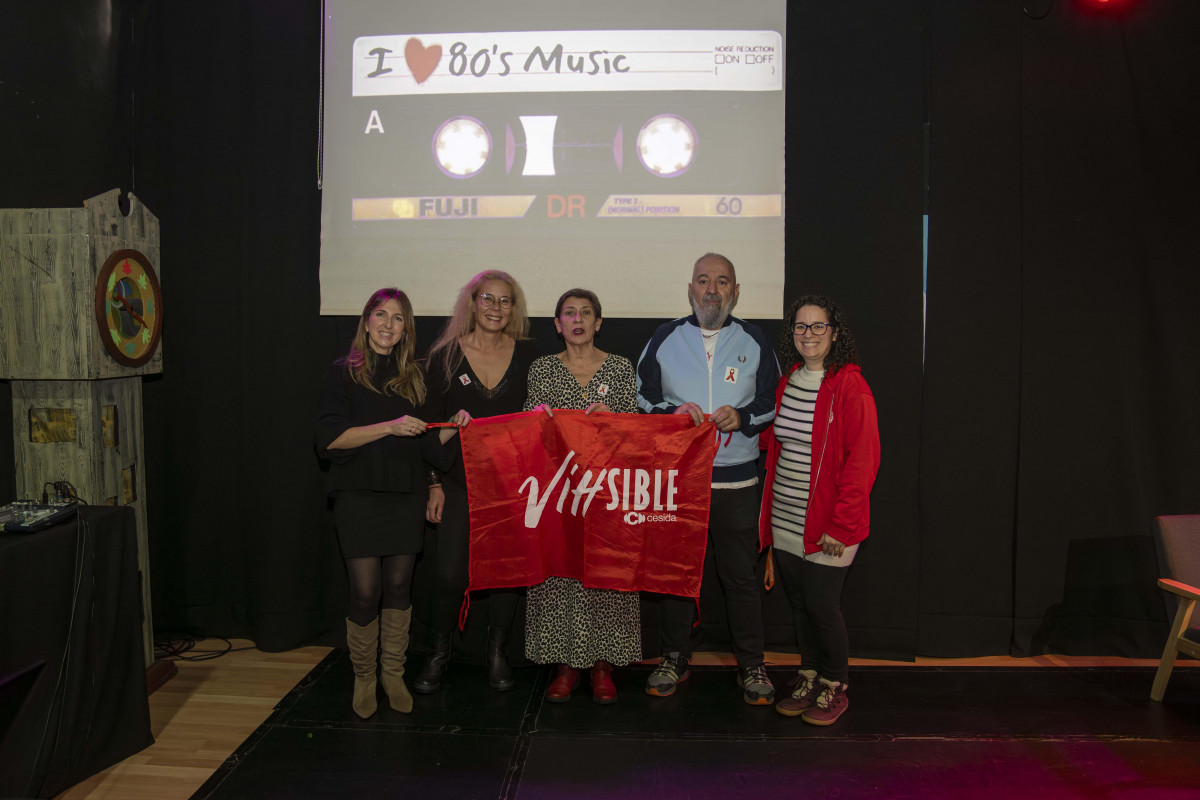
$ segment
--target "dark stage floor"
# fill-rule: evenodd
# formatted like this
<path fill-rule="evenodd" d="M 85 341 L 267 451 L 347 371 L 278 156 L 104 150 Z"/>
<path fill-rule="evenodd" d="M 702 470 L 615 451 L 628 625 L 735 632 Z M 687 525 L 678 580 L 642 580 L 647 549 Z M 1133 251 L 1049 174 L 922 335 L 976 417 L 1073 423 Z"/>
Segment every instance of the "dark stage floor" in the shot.
<path fill-rule="evenodd" d="M 852 670 L 849 712 L 833 728 L 818 728 L 742 702 L 730 667 L 697 667 L 673 698 L 652 698 L 641 692 L 649 667 L 617 670 L 618 704 L 595 706 L 585 685 L 564 705 L 542 700 L 550 668 L 521 668 L 514 690 L 498 694 L 487 686 L 483 667 L 454 666 L 437 694 L 417 697 L 412 715 L 393 713 L 380 693 L 380 711 L 368 721 L 359 720 L 350 709 L 352 675 L 345 651 L 335 650 L 287 697 L 267 720 L 193 797 L 220 800 L 239 798 L 656 798 L 931 798 L 1200 798 L 1200 669 L 1176 669 L 1164 704 L 1149 701 L 1152 669 L 859 667 Z M 794 671 L 783 667 L 770 672 L 780 690 Z"/>

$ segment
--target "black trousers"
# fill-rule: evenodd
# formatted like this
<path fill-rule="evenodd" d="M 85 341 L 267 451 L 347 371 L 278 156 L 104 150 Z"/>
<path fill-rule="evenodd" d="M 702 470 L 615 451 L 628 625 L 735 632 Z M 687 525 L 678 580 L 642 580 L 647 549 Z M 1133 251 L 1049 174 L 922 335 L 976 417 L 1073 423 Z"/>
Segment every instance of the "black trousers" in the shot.
<path fill-rule="evenodd" d="M 431 604 L 431 625 L 436 633 L 449 633 L 455 628 L 469 580 L 468 566 L 470 529 L 468 499 L 465 488 L 447 481 L 443 483 L 445 498 L 442 521 L 438 524 L 435 569 L 436 582 Z M 520 590 L 502 589 L 480 593 L 488 598 L 488 626 L 508 629 L 512 625 Z"/>
<path fill-rule="evenodd" d="M 732 637 L 732 650 L 739 667 L 753 667 L 763 663 L 764 637 L 762 615 L 762 590 L 756 575 L 758 552 L 758 517 L 760 502 L 760 487 L 756 485 L 738 489 L 712 489 L 711 496 L 708 542 L 725 596 L 726 610 Z M 662 596 L 662 648 L 664 653 L 677 652 L 691 658 L 691 634 L 695 616 L 695 600 L 689 597 Z"/>
<path fill-rule="evenodd" d="M 848 635 L 841 608 L 841 595 L 849 568 L 814 563 L 776 548 L 773 552 L 776 574 L 783 585 L 792 613 L 803 669 L 815 669 L 819 675 L 831 681 L 847 683 L 849 650 Z"/>

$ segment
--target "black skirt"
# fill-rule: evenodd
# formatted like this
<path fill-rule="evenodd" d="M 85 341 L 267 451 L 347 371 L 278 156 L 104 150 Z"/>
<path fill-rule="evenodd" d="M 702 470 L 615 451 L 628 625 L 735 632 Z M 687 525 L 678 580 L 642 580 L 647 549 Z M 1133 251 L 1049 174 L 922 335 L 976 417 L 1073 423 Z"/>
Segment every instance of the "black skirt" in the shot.
<path fill-rule="evenodd" d="M 357 491 L 341 491 L 336 494 L 334 506 L 334 518 L 343 558 L 378 557 L 403 554 L 415 554 L 421 552 L 423 544 L 426 500 L 424 494 L 392 492 Z"/>

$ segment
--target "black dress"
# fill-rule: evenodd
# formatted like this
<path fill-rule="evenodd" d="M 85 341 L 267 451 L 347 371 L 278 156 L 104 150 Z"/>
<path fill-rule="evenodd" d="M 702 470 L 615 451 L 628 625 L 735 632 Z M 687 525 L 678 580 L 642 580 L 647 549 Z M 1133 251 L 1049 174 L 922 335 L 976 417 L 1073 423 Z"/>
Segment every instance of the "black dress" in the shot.
<path fill-rule="evenodd" d="M 325 377 L 316 424 L 316 446 L 321 456 L 331 461 L 327 489 L 334 498 L 334 518 L 344 558 L 374 557 L 418 553 L 422 550 L 427 484 L 422 439 L 437 435 L 428 433 L 421 437 L 387 436 L 353 449 L 328 449 L 328 445 L 350 428 L 378 423 L 411 414 L 424 420 L 423 410 L 402 397 L 374 392 L 352 380 L 343 359 L 332 364 Z M 380 359 L 372 383 L 381 389 L 396 373 L 394 359 Z"/>
<path fill-rule="evenodd" d="M 527 379 L 530 366 L 540 355 L 537 345 L 531 340 L 518 340 L 507 370 L 501 380 L 491 389 L 484 388 L 456 343 L 453 347 L 452 356 L 459 362 L 450 376 L 446 375 L 440 355 L 430 359 L 428 366 L 429 412 L 432 416 L 426 421 L 446 421 L 460 409 L 464 409 L 474 418 L 490 417 L 522 411 L 527 392 Z M 462 488 L 465 492 L 466 485 L 465 472 L 461 457 L 461 442 L 456 435 L 445 445 L 453 464 L 446 476 L 447 482 Z"/>
<path fill-rule="evenodd" d="M 460 437 L 454 436 L 444 445 L 441 457 L 448 468 L 438 465 L 445 473 L 443 484 L 445 499 L 442 521 L 438 526 L 437 551 L 435 566 L 437 588 L 432 597 L 431 625 L 436 632 L 448 632 L 454 627 L 469 579 L 468 570 L 470 527 L 465 472 L 462 460 Z M 448 377 L 438 354 L 429 360 L 429 416 L 426 421 L 445 421 L 460 409 L 465 409 L 474 419 L 523 411 L 529 367 L 539 354 L 536 343 L 518 339 L 508 368 L 501 380 L 491 389 L 484 388 L 456 344 L 453 354 L 460 362 Z M 512 590 L 490 591 L 489 623 L 506 628 L 511 622 L 519 592 Z"/>

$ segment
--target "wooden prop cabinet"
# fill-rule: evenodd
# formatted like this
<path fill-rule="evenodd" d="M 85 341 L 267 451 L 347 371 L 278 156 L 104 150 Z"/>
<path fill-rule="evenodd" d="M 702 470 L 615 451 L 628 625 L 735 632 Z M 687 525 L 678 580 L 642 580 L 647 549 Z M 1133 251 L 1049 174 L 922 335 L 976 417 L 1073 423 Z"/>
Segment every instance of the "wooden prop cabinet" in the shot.
<path fill-rule="evenodd" d="M 143 610 L 143 646 L 147 668 L 154 663 L 147 534 L 141 376 L 161 372 L 163 308 L 159 282 L 160 232 L 158 219 L 130 193 L 125 212 L 117 189 L 85 201 L 83 208 L 0 210 L 0 378 L 11 380 L 17 491 L 19 498 L 40 500 L 44 487 L 53 496 L 52 482 L 68 480 L 83 499 L 92 504 L 127 505 L 135 509 Z"/>

